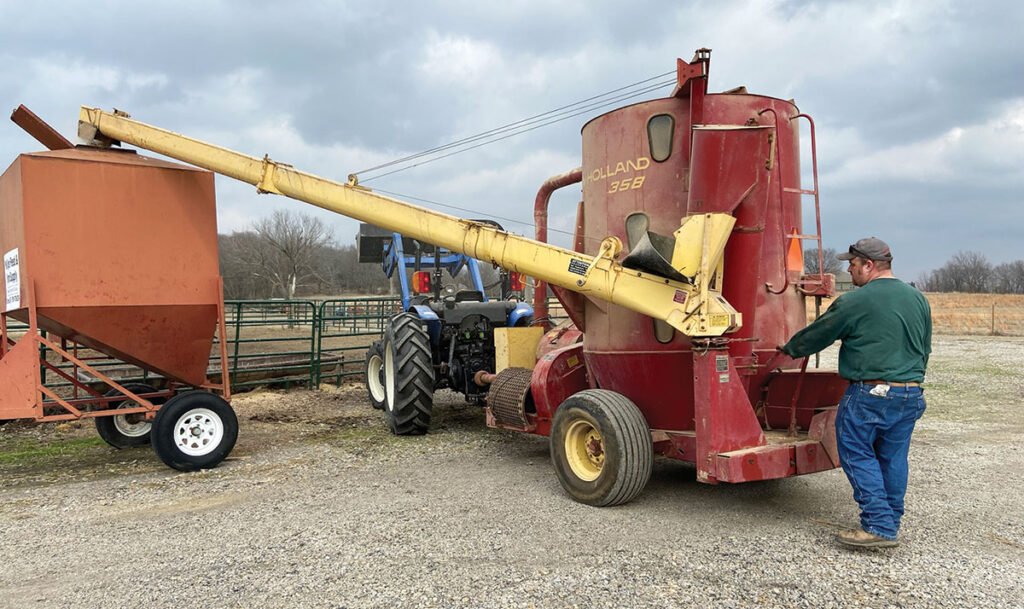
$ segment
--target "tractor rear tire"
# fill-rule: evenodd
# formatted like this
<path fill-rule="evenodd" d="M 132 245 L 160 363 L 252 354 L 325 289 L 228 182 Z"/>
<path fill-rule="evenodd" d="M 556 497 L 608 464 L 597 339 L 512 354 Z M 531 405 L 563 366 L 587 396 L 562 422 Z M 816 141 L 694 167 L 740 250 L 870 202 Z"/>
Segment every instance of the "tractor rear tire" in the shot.
<path fill-rule="evenodd" d="M 653 464 L 653 447 L 649 428 L 643 415 L 635 404 L 623 395 L 608 390 L 588 389 L 572 395 L 560 405 L 553 418 L 550 440 L 550 452 L 555 471 L 561 485 L 576 500 L 585 504 L 599 507 L 619 505 L 632 500 L 643 490 L 651 475 Z"/>
<path fill-rule="evenodd" d="M 385 411 L 388 425 L 394 435 L 424 435 L 429 427 L 433 404 L 434 374 L 429 336 L 423 321 L 413 314 L 403 313 L 391 317 L 385 335 L 384 349 Z"/>
<path fill-rule="evenodd" d="M 219 396 L 205 391 L 190 391 L 175 396 L 159 409 L 153 423 L 151 440 L 155 453 L 167 466 L 180 471 L 193 471 L 215 467 L 228 456 L 238 439 L 238 420 L 229 403 Z"/>
<path fill-rule="evenodd" d="M 383 362 L 384 362 L 382 341 L 378 340 L 371 343 L 367 350 L 365 365 L 365 383 L 370 401 L 373 408 L 381 411 L 385 407 L 386 396 L 383 371 Z"/>
<path fill-rule="evenodd" d="M 147 420 L 144 414 L 130 414 L 95 417 L 95 424 L 98 434 L 106 443 L 115 448 L 120 449 L 146 445 L 150 443 L 150 435 L 152 427 L 152 420 Z M 129 383 L 124 385 L 125 389 L 138 395 L 143 395 L 158 392 L 156 388 L 140 383 Z M 137 407 L 138 403 L 124 395 L 124 400 L 108 402 L 108 409 L 115 409 Z M 166 397 L 158 397 L 148 400 L 155 405 L 160 405 L 166 401 Z M 106 393 L 104 397 L 122 396 L 121 392 L 116 389 L 112 389 Z"/>

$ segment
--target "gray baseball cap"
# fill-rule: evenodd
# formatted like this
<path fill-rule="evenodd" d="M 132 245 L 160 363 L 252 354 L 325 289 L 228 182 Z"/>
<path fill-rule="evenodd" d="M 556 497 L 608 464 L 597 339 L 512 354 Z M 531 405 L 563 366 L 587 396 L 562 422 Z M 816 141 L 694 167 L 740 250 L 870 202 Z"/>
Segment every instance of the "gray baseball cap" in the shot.
<path fill-rule="evenodd" d="M 893 258 L 889 246 L 883 241 L 875 237 L 859 239 L 855 244 L 849 246 L 848 253 L 839 254 L 837 258 L 841 260 L 850 260 L 855 257 L 859 257 L 868 260 L 890 262 Z"/>

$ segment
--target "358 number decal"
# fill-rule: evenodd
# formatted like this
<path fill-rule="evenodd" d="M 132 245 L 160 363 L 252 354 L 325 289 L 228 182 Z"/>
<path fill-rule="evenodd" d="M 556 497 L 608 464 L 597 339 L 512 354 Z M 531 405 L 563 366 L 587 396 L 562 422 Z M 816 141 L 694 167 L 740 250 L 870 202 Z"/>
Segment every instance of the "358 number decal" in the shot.
<path fill-rule="evenodd" d="M 613 181 L 610 182 L 608 192 L 610 194 L 623 191 L 641 188 L 645 180 L 645 176 L 636 176 L 636 177 Z"/>

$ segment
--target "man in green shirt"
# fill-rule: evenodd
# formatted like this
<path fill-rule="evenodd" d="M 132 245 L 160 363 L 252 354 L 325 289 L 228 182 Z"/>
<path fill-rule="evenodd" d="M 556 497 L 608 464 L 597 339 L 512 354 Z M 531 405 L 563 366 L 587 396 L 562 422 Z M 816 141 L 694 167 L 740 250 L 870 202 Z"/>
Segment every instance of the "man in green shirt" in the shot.
<path fill-rule="evenodd" d="M 793 358 L 802 358 L 826 348 L 838 340 L 842 341 L 839 357 L 839 374 L 851 383 L 839 405 L 835 422 L 839 457 L 861 510 L 861 529 L 839 533 L 837 540 L 846 546 L 868 548 L 896 546 L 908 475 L 907 455 L 914 425 L 926 409 L 921 387 L 931 347 L 931 314 L 928 302 L 918 290 L 895 278 L 891 270 L 892 253 L 881 239 L 871 237 L 860 240 L 837 258 L 849 261 L 849 272 L 857 289 L 839 296 L 819 319 L 794 335 L 780 350 Z"/>

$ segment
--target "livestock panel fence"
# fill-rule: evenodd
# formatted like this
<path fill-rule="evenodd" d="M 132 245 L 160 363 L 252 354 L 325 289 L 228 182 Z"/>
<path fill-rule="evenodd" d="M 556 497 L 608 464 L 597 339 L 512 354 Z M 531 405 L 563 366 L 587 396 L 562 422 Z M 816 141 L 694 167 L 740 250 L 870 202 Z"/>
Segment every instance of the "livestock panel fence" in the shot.
<path fill-rule="evenodd" d="M 242 300 L 225 302 L 227 367 L 233 391 L 267 385 L 288 389 L 294 386 L 316 387 L 323 382 L 340 384 L 344 377 L 362 374 L 366 347 L 383 333 L 387 319 L 402 308 L 397 297 L 365 297 L 324 300 Z M 161 376 L 97 352 L 82 348 L 74 350 L 79 357 L 119 383 L 140 382 L 159 388 L 166 386 L 167 380 Z M 41 346 L 40 354 L 49 363 L 100 391 L 106 391 L 106 384 L 61 358 L 59 354 Z M 72 385 L 41 364 L 40 369 L 44 384 L 58 392 L 70 394 Z M 215 382 L 221 382 L 220 343 L 222 337 L 217 336 L 212 347 L 208 367 L 208 377 Z M 7 329 L 15 339 L 26 330 L 25 324 L 11 323 Z"/>

